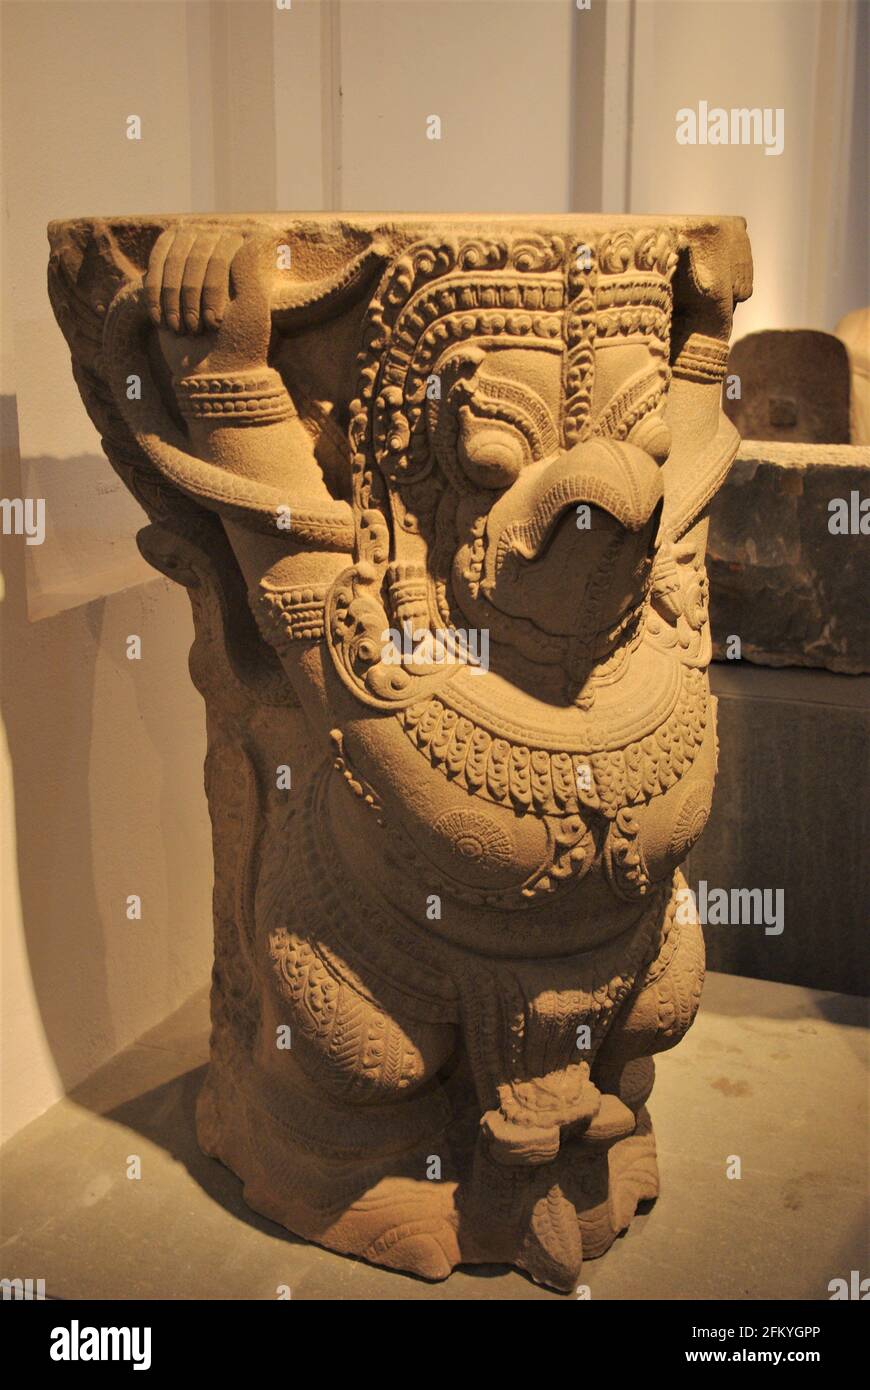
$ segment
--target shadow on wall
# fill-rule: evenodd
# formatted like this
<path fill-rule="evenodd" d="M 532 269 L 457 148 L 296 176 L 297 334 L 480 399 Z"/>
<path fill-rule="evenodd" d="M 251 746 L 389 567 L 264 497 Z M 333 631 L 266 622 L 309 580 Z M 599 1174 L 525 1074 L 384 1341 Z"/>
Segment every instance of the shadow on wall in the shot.
<path fill-rule="evenodd" d="M 3 1052 L 4 1134 L 14 1132 L 184 1000 L 208 979 L 211 954 L 211 845 L 202 778 L 205 737 L 204 707 L 187 679 L 187 655 L 193 632 L 186 595 L 163 578 L 30 624 L 26 615 L 24 537 L 4 539 L 5 600 L 0 607 L 0 693 L 9 749 L 15 840 L 6 853 L 17 868 L 20 923 L 12 884 L 10 920 L 4 923 L 4 1026 L 10 1031 Z M 15 398 L 2 399 L 2 496 L 15 498 L 21 486 Z M 134 633 L 142 638 L 142 660 L 127 660 L 127 638 Z M 126 899 L 136 893 L 142 900 L 142 920 L 128 920 Z"/>

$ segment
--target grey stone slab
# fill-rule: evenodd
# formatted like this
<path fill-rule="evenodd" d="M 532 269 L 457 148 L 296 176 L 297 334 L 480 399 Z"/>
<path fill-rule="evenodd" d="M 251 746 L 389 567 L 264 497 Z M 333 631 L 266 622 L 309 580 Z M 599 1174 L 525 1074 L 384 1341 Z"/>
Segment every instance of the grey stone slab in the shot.
<path fill-rule="evenodd" d="M 686 879 L 695 892 L 702 880 L 708 888 L 784 890 L 782 934 L 768 934 L 762 925 L 705 925 L 708 961 L 715 970 L 852 993 L 870 993 L 870 953 L 867 948 L 870 901 L 867 846 L 870 842 L 867 787 L 870 782 L 870 679 L 805 670 L 771 670 L 731 661 L 711 666 L 711 686 L 718 699 L 719 769 L 709 824 L 685 864 Z"/>
<path fill-rule="evenodd" d="M 820 667 L 851 674 L 870 671 L 870 604 L 868 600 L 870 516 L 860 512 L 861 502 L 870 502 L 870 447 L 776 443 L 748 440 L 743 443 L 727 478 L 711 507 L 707 562 L 710 585 L 710 612 L 715 656 L 728 655 L 728 638 L 739 636 L 743 659 L 765 665 Z"/>
<path fill-rule="evenodd" d="M 601 1260 L 587 1262 L 584 1275 L 593 1299 L 825 1299 L 830 1280 L 867 1267 L 867 1039 L 863 1003 L 855 998 L 712 974 L 697 1022 L 680 1048 L 660 1059 L 652 1104 L 662 1166 L 662 1195 Z M 563 1298 L 501 1268 L 462 1269 L 442 1284 L 431 1284 L 340 1257 L 295 1239 L 245 1207 L 237 1178 L 197 1150 L 192 1111 L 207 1054 L 207 1003 L 203 993 L 10 1141 L 0 1157 L 3 1200 L 0 1276 L 45 1278 L 49 1298 L 273 1300 L 285 1284 L 296 1301 L 427 1301 L 548 1300 Z M 130 1154 L 142 1158 L 141 1180 L 125 1177 Z M 726 1177 L 726 1163 L 735 1154 L 742 1162 L 741 1179 Z"/>

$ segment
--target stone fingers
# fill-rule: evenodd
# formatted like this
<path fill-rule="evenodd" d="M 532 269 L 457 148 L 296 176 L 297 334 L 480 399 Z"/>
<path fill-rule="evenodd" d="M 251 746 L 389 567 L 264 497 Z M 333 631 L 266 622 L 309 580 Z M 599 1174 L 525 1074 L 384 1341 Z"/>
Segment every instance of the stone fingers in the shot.
<path fill-rule="evenodd" d="M 155 242 L 144 279 L 145 300 L 151 322 L 179 333 L 193 334 L 220 326 L 227 308 L 230 290 L 230 269 L 233 259 L 245 239 L 237 233 L 180 226 L 166 229 Z"/>
<path fill-rule="evenodd" d="M 236 254 L 243 243 L 243 237 L 231 231 L 220 236 L 210 255 L 203 279 L 202 290 L 202 317 L 205 327 L 212 329 L 218 328 L 222 322 L 229 298 L 230 267 Z"/>

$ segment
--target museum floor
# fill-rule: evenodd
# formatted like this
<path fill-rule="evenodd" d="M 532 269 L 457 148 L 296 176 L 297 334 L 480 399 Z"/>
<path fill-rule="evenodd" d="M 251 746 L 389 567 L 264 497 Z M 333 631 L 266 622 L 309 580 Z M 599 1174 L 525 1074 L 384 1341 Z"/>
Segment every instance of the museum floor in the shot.
<path fill-rule="evenodd" d="M 698 1021 L 679 1049 L 661 1057 L 651 1105 L 663 1175 L 662 1196 L 601 1259 L 587 1263 L 583 1273 L 593 1299 L 827 1299 L 829 1281 L 866 1268 L 867 1044 L 864 1000 L 715 973 L 708 977 Z M 49 1298 L 273 1299 L 282 1284 L 301 1300 L 476 1300 L 564 1298 L 499 1267 L 467 1268 L 437 1286 L 351 1261 L 299 1241 L 245 1207 L 237 1178 L 196 1148 L 192 1111 L 207 1054 L 207 1000 L 203 992 L 12 1139 L 2 1152 L 2 1275 L 44 1279 Z M 127 1178 L 128 1156 L 141 1157 L 141 1179 Z M 740 1180 L 725 1176 L 732 1155 L 741 1160 Z"/>

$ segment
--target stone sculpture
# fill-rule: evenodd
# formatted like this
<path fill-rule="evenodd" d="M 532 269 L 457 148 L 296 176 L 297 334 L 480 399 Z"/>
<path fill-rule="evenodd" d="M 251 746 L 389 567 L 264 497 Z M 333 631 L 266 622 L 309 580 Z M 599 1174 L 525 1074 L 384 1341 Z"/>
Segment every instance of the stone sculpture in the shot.
<path fill-rule="evenodd" d="M 679 1042 L 699 1005 L 703 941 L 677 869 L 707 821 L 716 760 L 705 567 L 706 509 L 733 460 L 739 437 L 719 407 L 734 303 L 751 293 L 751 263 L 743 220 L 724 217 L 271 216 L 87 220 L 51 224 L 50 292 L 82 394 L 112 463 L 152 517 L 139 542 L 154 566 L 188 586 L 197 627 L 190 668 L 208 709 L 206 785 L 215 835 L 213 1058 L 197 1111 L 200 1144 L 242 1177 L 251 1207 L 325 1247 L 437 1280 L 462 1263 L 507 1262 L 557 1290 L 575 1287 L 583 1258 L 601 1254 L 659 1186 L 648 1108 L 655 1054 Z"/>
<path fill-rule="evenodd" d="M 801 443 L 849 444 L 850 379 L 849 356 L 843 343 L 833 334 L 812 330 L 787 329 L 755 332 L 737 341 L 730 351 L 727 373 L 729 382 L 739 381 L 740 393 L 726 392 L 723 408 L 742 437 L 755 440 Z"/>

